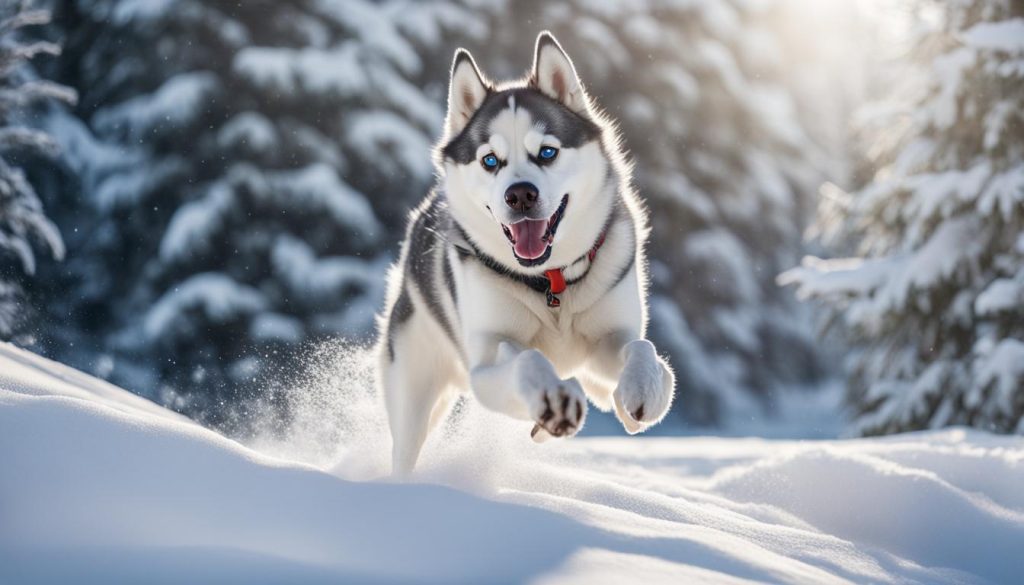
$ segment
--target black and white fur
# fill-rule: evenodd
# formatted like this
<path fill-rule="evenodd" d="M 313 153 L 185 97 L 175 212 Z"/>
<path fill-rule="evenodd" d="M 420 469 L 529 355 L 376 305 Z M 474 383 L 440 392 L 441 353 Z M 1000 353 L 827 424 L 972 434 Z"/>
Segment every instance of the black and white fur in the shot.
<path fill-rule="evenodd" d="M 393 439 L 393 468 L 397 474 L 412 470 L 428 433 L 444 419 L 457 393 L 470 389 L 483 406 L 531 423 L 534 440 L 574 435 L 584 426 L 588 399 L 601 410 L 613 409 L 628 433 L 637 433 L 660 421 L 671 406 L 675 374 L 644 337 L 646 325 L 645 209 L 633 190 L 614 127 L 591 103 L 568 56 L 549 32 L 538 36 L 532 70 L 526 79 L 497 87 L 482 76 L 468 51 L 457 50 L 452 68 L 445 133 L 434 152 L 439 179 L 437 188 L 413 211 L 399 261 L 390 271 L 386 312 L 381 317 L 378 347 L 379 377 Z M 527 216 L 554 219 L 561 204 L 563 212 L 543 257 L 524 259 L 516 255 L 506 228 Z M 525 181 L 536 187 L 534 206 L 526 214 L 509 206 L 506 190 Z M 548 306 L 543 272 L 561 267 L 568 285 L 557 308 Z M 557 159 L 546 164 L 536 158 L 541 146 L 557 147 Z M 501 160 L 499 168 L 487 170 L 480 160 L 488 153 Z M 603 233 L 605 239 L 592 260 L 589 253 Z"/>

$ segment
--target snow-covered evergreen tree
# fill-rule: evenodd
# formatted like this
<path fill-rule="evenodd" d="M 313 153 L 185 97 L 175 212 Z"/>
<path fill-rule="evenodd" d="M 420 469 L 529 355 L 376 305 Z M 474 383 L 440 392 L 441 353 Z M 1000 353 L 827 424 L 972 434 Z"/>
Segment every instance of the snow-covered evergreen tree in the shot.
<path fill-rule="evenodd" d="M 412 82 L 425 72 L 417 45 L 437 41 L 448 27 L 472 30 L 474 19 L 468 12 L 442 2 L 407 4 L 324 0 L 258 1 L 238 3 L 63 0 L 56 11 L 68 35 L 69 51 L 56 70 L 65 82 L 80 89 L 83 98 L 73 115 L 53 119 L 51 126 L 71 153 L 72 188 L 82 190 L 85 209 L 68 210 L 62 217 L 74 230 L 76 244 L 63 280 L 70 283 L 74 303 L 63 308 L 86 333 L 87 353 L 65 357 L 194 414 L 223 416 L 224 409 L 207 409 L 213 403 L 235 403 L 265 390 L 268 379 L 287 374 L 288 348 L 331 335 L 369 336 L 381 298 L 389 246 L 400 236 L 406 210 L 427 190 L 433 174 L 428 149 L 443 116 L 443 85 L 428 95 Z"/>
<path fill-rule="evenodd" d="M 531 47 L 522 23 L 552 30 L 573 58 L 587 88 L 618 122 L 636 168 L 635 179 L 651 210 L 653 298 L 651 308 L 651 333 L 660 349 L 669 353 L 678 377 L 677 402 L 680 413 L 691 421 L 708 424 L 771 410 L 773 395 L 778 388 L 814 382 L 822 373 L 806 311 L 774 283 L 775 275 L 801 257 L 800 239 L 822 171 L 815 144 L 808 138 L 791 96 L 778 31 L 772 28 L 780 2 L 659 2 L 656 7 L 643 2 L 578 0 L 558 3 L 531 1 L 489 3 L 493 14 L 488 43 L 471 48 L 483 68 L 498 78 L 522 75 Z M 508 13 L 515 13 L 517 26 L 507 26 Z"/>
<path fill-rule="evenodd" d="M 45 133 L 26 125 L 28 109 L 39 102 L 53 100 L 71 103 L 75 98 L 74 92 L 63 86 L 36 78 L 27 62 L 37 55 L 58 55 L 61 47 L 51 42 L 26 40 L 20 36 L 22 28 L 49 23 L 50 16 L 47 11 L 33 9 L 27 0 L 0 4 L 0 340 L 10 339 L 18 332 L 28 311 L 23 289 L 24 279 L 35 274 L 37 265 L 36 249 L 41 248 L 58 260 L 64 255 L 64 243 L 56 226 L 46 215 L 35 189 L 20 167 L 19 159 L 31 155 L 53 156 L 57 149 L 55 142 Z"/>
<path fill-rule="evenodd" d="M 874 108 L 887 113 L 873 124 L 886 130 L 876 135 L 880 169 L 869 186 L 839 201 L 824 213 L 820 233 L 856 243 L 860 257 L 828 261 L 810 258 L 781 279 L 799 285 L 799 294 L 822 301 L 860 347 L 851 358 L 850 402 L 858 413 L 857 429 L 872 434 L 963 424 L 1004 432 L 1024 432 L 1024 3 L 1014 0 L 958 0 L 954 2 L 920 2 L 918 6 L 933 26 L 920 32 L 916 51 L 923 61 L 923 82 L 895 108 Z"/>

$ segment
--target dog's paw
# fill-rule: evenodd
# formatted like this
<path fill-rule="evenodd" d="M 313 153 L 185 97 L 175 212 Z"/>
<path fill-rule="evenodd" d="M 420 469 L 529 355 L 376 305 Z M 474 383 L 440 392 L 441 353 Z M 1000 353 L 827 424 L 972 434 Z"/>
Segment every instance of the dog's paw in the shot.
<path fill-rule="evenodd" d="M 643 339 L 630 342 L 623 350 L 625 362 L 618 385 L 613 394 L 613 398 L 617 417 L 630 434 L 636 434 L 659 422 L 666 414 L 671 404 L 674 393 L 675 379 L 671 368 L 658 356 L 652 342 Z"/>
<path fill-rule="evenodd" d="M 580 385 L 575 378 L 559 380 L 557 384 L 541 389 L 535 393 L 533 403 L 530 410 L 536 424 L 531 434 L 535 441 L 542 442 L 549 437 L 570 437 L 576 434 L 582 427 L 585 419 L 587 407 L 586 398 Z"/>
<path fill-rule="evenodd" d="M 575 435 L 583 426 L 587 409 L 586 397 L 580 384 L 575 378 L 561 380 L 556 374 L 552 365 L 537 350 L 529 350 L 520 355 L 518 365 L 519 391 L 535 424 L 531 436 L 539 443 L 550 437 L 567 437 Z"/>

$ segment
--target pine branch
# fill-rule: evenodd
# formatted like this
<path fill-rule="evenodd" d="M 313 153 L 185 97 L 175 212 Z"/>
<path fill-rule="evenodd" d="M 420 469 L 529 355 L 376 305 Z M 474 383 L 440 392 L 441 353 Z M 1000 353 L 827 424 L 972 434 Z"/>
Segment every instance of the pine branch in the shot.
<path fill-rule="evenodd" d="M 31 10 L 25 9 L 28 3 L 24 2 L 20 8 L 18 13 L 11 17 L 0 21 L 0 35 L 6 34 L 15 30 L 28 26 L 43 25 L 48 24 L 51 20 L 51 15 L 49 11 L 45 10 Z"/>
<path fill-rule="evenodd" d="M 8 69 L 13 68 L 16 64 L 43 54 L 54 56 L 59 56 L 62 51 L 60 45 L 47 41 L 36 41 L 28 44 L 19 44 L 4 48 L 0 57 L 0 62 L 2 66 Z"/>
<path fill-rule="evenodd" d="M 44 132 L 24 127 L 0 128 L 0 153 L 18 151 L 29 151 L 46 156 L 55 156 L 59 151 L 59 146 L 55 140 Z"/>
<path fill-rule="evenodd" d="M 77 92 L 73 89 L 53 82 L 41 80 L 27 82 L 12 88 L 0 90 L 0 111 L 25 107 L 39 101 L 52 99 L 73 106 L 77 101 Z"/>

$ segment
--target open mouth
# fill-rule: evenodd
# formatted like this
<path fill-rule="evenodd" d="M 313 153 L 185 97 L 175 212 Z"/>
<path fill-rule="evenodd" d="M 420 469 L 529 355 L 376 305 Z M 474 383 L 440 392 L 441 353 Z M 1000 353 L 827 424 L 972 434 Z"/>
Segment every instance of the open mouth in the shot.
<path fill-rule="evenodd" d="M 525 219 L 509 225 L 502 224 L 503 231 L 513 248 L 513 252 L 518 262 L 524 266 L 531 266 L 542 264 L 550 256 L 552 243 L 568 202 L 569 196 L 565 194 L 558 208 L 549 219 Z"/>

